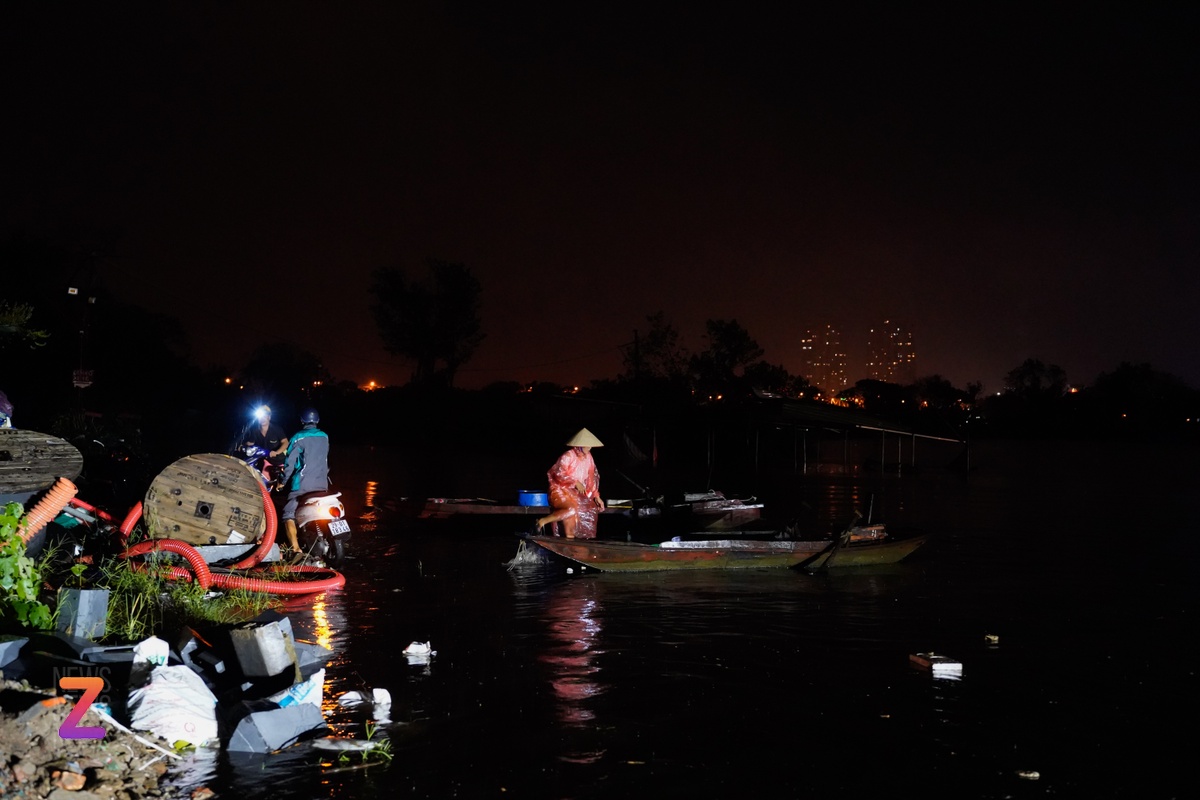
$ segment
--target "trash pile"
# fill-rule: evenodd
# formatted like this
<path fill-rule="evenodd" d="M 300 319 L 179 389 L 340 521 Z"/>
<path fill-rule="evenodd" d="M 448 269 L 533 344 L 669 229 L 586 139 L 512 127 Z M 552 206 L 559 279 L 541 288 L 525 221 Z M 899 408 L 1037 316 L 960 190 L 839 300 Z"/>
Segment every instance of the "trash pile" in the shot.
<path fill-rule="evenodd" d="M 153 571 L 154 578 L 199 588 L 287 596 L 308 596 L 342 588 L 346 578 L 323 557 L 311 554 L 284 564 L 275 541 L 278 523 L 269 489 L 245 462 L 209 453 L 181 459 L 158 476 L 143 500 L 118 517 L 75 496 L 83 458 L 72 444 L 47 434 L 5 428 L 0 471 L 0 543 L 9 547 L 8 566 L 25 570 L 23 585 L 0 595 L 15 611 L 0 640 L 0 796 L 46 797 L 61 790 L 95 792 L 104 797 L 133 798 L 163 794 L 157 778 L 189 748 L 221 748 L 231 753 L 268 753 L 319 735 L 327 729 L 322 711 L 326 666 L 333 652 L 317 643 L 296 640 L 289 618 L 271 610 L 244 624 L 185 627 L 166 637 L 120 634 L 128 644 L 103 644 L 113 577 Z M 44 550 L 55 574 L 70 564 L 61 587 L 33 566 Z M 141 609 L 159 594 L 140 594 L 127 607 Z M 54 609 L 41 599 L 47 589 L 57 592 Z"/>
<path fill-rule="evenodd" d="M 186 627 L 170 642 L 153 636 L 133 646 L 104 645 L 59 631 L 31 633 L 8 641 L 0 667 L 7 677 L 26 677 L 33 684 L 59 686 L 62 676 L 100 677 L 105 686 L 91 707 L 101 718 L 155 736 L 170 747 L 219 745 L 231 750 L 269 752 L 283 747 L 324 726 L 321 708 L 326 664 L 334 653 L 320 644 L 295 640 L 289 618 L 270 610 L 246 624 L 201 633 Z"/>
<path fill-rule="evenodd" d="M 87 741 L 64 736 L 65 731 L 104 723 L 105 737 L 96 745 L 119 738 L 136 740 L 143 751 L 141 762 L 171 763 L 190 747 L 222 748 L 231 753 L 270 753 L 306 740 L 323 750 L 365 750 L 386 745 L 386 737 L 375 741 L 320 739 L 328 730 L 323 712 L 326 667 L 334 652 L 318 643 L 296 640 L 288 617 L 270 610 L 248 623 L 201 632 L 186 627 L 169 641 L 153 636 L 131 646 L 102 645 L 61 631 L 32 633 L 18 637 L 0 637 L 0 681 L 21 691 L 0 691 L 0 715 L 22 725 L 37 717 L 43 717 L 39 730 L 21 730 L 17 740 L 30 740 L 30 751 L 14 760 L 0 759 L 0 796 L 19 786 L 31 788 L 36 780 L 54 788 L 52 773 L 72 772 L 61 749 Z M 66 719 L 66 712 L 88 700 L 64 689 L 67 698 L 28 688 L 32 686 L 62 686 L 62 677 L 100 677 L 104 686 L 80 720 Z M 391 696 L 384 688 L 344 693 L 336 702 L 343 707 L 364 706 L 376 723 L 389 723 Z M 79 788 L 99 786 L 112 762 L 94 754 L 78 764 Z M 435 653 L 429 645 L 414 642 L 405 651 L 411 662 L 427 664 Z M 53 705 L 56 714 L 47 716 L 45 710 Z M 126 796 L 140 797 L 141 789 Z"/>

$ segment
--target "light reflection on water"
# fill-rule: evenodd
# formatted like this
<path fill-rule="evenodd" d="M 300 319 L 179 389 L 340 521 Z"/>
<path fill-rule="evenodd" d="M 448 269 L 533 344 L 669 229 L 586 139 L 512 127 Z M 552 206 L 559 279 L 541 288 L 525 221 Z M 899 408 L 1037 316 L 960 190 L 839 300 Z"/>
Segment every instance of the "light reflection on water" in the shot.
<path fill-rule="evenodd" d="M 549 682 L 559 703 L 559 718 L 569 725 L 580 725 L 595 718 L 586 701 L 604 692 L 597 673 L 601 670 L 597 662 L 604 651 L 597 646 L 601 627 L 596 615 L 596 602 L 587 596 L 585 587 L 576 583 L 571 589 L 582 587 L 582 591 L 561 592 L 545 607 L 544 618 L 553 644 L 538 655 L 538 660 L 551 668 Z"/>
<path fill-rule="evenodd" d="M 291 609 L 296 636 L 326 642 L 336 653 L 327 671 L 325 714 L 336 736 L 363 736 L 367 717 L 332 703 L 344 691 L 379 685 L 392 693 L 393 763 L 358 772 L 330 773 L 327 759 L 301 745 L 276 755 L 206 764 L 205 780 L 223 794 L 257 797 L 477 797 L 609 797 L 625 793 L 710 797 L 757 791 L 767 796 L 859 797 L 920 787 L 956 797 L 1014 797 L 1093 790 L 1092 796 L 1162 797 L 1123 773 L 1125 790 L 1115 793 L 1093 773 L 1097 756 L 1118 771 L 1127 729 L 1153 742 L 1156 787 L 1170 787 L 1183 744 L 1164 735 L 1163 715 L 1193 688 L 1194 678 L 1152 637 L 1188 615 L 1179 576 L 1141 575 L 1137 564 L 1112 558 L 1120 549 L 1077 550 L 1083 532 L 1069 525 L 1080 517 L 1090 540 L 1124 542 L 1132 513 L 1090 506 L 1082 497 L 1048 496 L 1043 483 L 908 481 L 879 489 L 833 478 L 798 495 L 791 511 L 817 508 L 816 528 L 843 526 L 853 510 L 873 503 L 875 519 L 932 522 L 938 538 L 906 564 L 863 571 L 809 575 L 787 571 L 657 573 L 636 575 L 566 574 L 563 564 L 506 570 L 518 541 L 505 529 L 467 535 L 420 527 L 374 507 L 393 494 L 383 473 L 344 489 L 365 506 L 346 504 L 356 524 L 345 590 Z M 1178 530 L 1195 529 L 1194 481 L 1106 480 L 1094 474 L 1075 483 L 1115 498 L 1133 481 L 1148 504 L 1180 511 Z M 909 664 L 909 654 L 935 650 L 964 661 L 962 681 L 935 680 Z M 426 666 L 409 665 L 399 651 L 413 641 L 431 641 L 438 653 Z M 1040 784 L 1023 783 L 1014 775 L 1029 768 L 1042 772 Z M 1144 558 L 1166 547 L 1159 536 L 1138 549 Z M 1114 728 L 1103 709 L 1118 706 L 1124 727 Z M 1123 642 L 1140 642 L 1132 663 Z M 986 645 L 984 634 L 1000 634 L 1000 646 Z M 870 753 L 869 768 L 853 758 L 854 753 Z"/>

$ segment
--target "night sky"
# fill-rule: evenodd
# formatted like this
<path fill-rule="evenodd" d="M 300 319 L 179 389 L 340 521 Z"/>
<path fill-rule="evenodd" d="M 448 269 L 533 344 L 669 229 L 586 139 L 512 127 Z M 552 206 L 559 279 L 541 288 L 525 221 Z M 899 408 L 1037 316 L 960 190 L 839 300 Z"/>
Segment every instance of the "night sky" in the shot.
<path fill-rule="evenodd" d="M 698 351 L 706 318 L 737 319 L 765 350 L 765 360 L 803 375 L 800 338 L 808 327 L 838 326 L 852 359 L 862 359 L 867 329 L 887 319 L 914 332 L 918 373 L 999 390 L 1006 372 L 1031 356 L 1063 367 L 1075 385 L 1126 362 L 1147 362 L 1200 388 L 1198 126 L 1200 15 L 1196 10 L 963 4 L 950 13 L 849 4 L 790 4 L 598 3 L 446 2 L 262 4 L 3 4 L 0 28 L 5 110 L 0 235 L 21 231 L 64 242 L 99 237 L 112 241 L 97 267 L 101 283 L 124 300 L 180 317 L 200 363 L 240 364 L 257 345 L 285 337 L 319 355 L 337 380 L 405 382 L 411 366 L 385 353 L 368 312 L 370 272 L 381 266 L 420 270 L 428 257 L 465 263 L 482 282 L 485 342 L 458 378 L 467 389 L 502 380 L 578 383 L 617 376 L 622 345 L 659 309 Z"/>

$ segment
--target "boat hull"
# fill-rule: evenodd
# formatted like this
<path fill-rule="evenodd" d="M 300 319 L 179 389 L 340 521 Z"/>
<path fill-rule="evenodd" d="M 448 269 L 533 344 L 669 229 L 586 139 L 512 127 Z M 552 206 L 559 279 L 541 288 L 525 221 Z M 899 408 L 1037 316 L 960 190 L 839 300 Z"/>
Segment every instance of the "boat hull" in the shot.
<path fill-rule="evenodd" d="M 747 569 L 776 569 L 785 568 L 824 569 L 897 563 L 925 543 L 925 537 L 855 543 L 837 548 L 828 540 L 753 541 L 741 540 L 676 541 L 654 544 L 601 540 L 568 539 L 555 537 L 526 535 L 525 540 L 549 552 L 582 565 L 603 571 L 622 572 L 639 572 L 677 570 Z"/>
<path fill-rule="evenodd" d="M 803 570 L 814 571 L 834 568 L 878 566 L 898 563 L 928 542 L 928 534 L 871 541 L 852 542 L 839 548 L 827 550 L 803 565 Z"/>
<path fill-rule="evenodd" d="M 669 547 L 656 544 L 599 540 L 571 539 L 541 536 L 528 536 L 526 540 L 550 552 L 589 567 L 604 571 L 637 572 L 671 570 L 770 568 L 794 567 L 818 555 L 828 543 L 767 542 L 723 540 L 719 542 L 668 542 Z"/>

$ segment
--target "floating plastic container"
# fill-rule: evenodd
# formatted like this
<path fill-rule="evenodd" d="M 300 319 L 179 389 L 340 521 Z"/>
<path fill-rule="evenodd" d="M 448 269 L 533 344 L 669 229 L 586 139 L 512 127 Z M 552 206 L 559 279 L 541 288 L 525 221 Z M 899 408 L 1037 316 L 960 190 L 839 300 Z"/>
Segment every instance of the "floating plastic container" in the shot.
<path fill-rule="evenodd" d="M 519 490 L 518 504 L 521 506 L 526 506 L 545 507 L 549 505 L 548 494 L 544 492 L 537 492 L 529 490 Z"/>
<path fill-rule="evenodd" d="M 947 676 L 961 677 L 963 670 L 962 662 L 932 652 L 928 653 L 918 653 L 909 655 L 910 662 L 919 667 L 928 668 L 936 677 Z"/>

